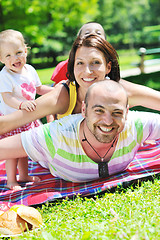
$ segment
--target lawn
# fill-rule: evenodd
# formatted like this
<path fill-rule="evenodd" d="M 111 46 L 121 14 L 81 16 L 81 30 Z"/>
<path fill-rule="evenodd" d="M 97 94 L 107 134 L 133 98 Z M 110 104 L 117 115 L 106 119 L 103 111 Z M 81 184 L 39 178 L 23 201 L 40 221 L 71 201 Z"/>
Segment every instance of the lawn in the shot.
<path fill-rule="evenodd" d="M 54 70 L 54 68 L 46 68 L 44 69 L 37 69 L 37 72 L 42 83 L 42 84 L 51 85 L 53 82 L 51 79 L 52 74 Z"/>
<path fill-rule="evenodd" d="M 155 73 L 143 74 L 137 76 L 133 76 L 125 78 L 128 81 L 135 83 L 144 85 L 154 89 L 160 91 L 160 72 L 153 72 Z M 132 110 L 149 111 L 150 112 L 160 113 L 158 111 L 146 108 L 139 106 L 132 108 Z"/>
<path fill-rule="evenodd" d="M 159 214 L 160 200 L 159 194 L 160 192 L 159 187 L 160 181 L 158 177 L 151 181 L 145 181 L 140 184 L 134 185 L 127 188 L 126 189 L 120 188 L 115 191 L 106 193 L 100 196 L 96 196 L 91 198 L 82 198 L 78 197 L 72 200 L 67 199 L 62 201 L 58 201 L 54 203 L 44 204 L 38 208 L 42 215 L 44 223 L 42 227 L 39 231 L 31 232 L 17 238 L 18 239 L 61 240 L 91 240 L 95 239 L 102 240 L 106 239 L 107 240 L 119 239 L 128 240 L 155 240 L 160 239 L 160 218 Z"/>
<path fill-rule="evenodd" d="M 126 77 L 125 79 L 128 81 L 135 83 L 144 85 L 149 87 L 152 88 L 157 89 L 155 90 L 160 90 L 160 72 L 152 72 L 154 73 L 143 74 L 135 76 Z"/>
<path fill-rule="evenodd" d="M 137 49 L 133 49 L 131 50 L 119 50 L 117 51 L 119 56 L 119 62 L 121 71 L 122 70 L 130 69 L 136 67 L 135 65 L 140 62 L 140 58 L 137 53 L 138 51 Z"/>

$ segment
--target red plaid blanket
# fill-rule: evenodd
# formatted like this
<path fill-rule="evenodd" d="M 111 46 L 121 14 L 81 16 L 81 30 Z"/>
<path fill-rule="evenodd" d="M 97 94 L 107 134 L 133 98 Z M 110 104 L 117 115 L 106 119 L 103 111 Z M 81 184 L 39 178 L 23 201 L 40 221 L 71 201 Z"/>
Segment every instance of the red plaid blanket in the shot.
<path fill-rule="evenodd" d="M 38 183 L 27 183 L 22 185 L 22 190 L 17 191 L 9 190 L 5 187 L 6 183 L 6 178 L 5 165 L 4 161 L 0 163 L 0 210 L 6 206 L 10 207 L 15 204 L 34 205 L 41 204 L 50 201 L 67 197 L 72 197 L 78 194 L 82 196 L 88 196 L 103 192 L 109 189 L 119 186 L 127 185 L 135 180 L 144 178 L 152 176 L 160 173 L 160 140 L 154 145 L 147 145 L 140 148 L 134 159 L 129 166 L 127 170 L 123 172 L 109 177 L 104 179 L 99 179 L 91 182 L 77 183 L 69 182 L 52 176 L 48 170 L 41 167 L 40 165 L 29 160 L 29 171 L 30 175 L 38 175 L 42 180 Z"/>

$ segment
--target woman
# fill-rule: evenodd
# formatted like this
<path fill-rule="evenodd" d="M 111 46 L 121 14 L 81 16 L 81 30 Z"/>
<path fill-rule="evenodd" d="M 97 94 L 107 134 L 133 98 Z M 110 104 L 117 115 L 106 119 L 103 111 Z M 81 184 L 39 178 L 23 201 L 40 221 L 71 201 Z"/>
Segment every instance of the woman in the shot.
<path fill-rule="evenodd" d="M 83 25 L 82 26 L 79 30 L 77 34 L 77 37 L 85 37 L 92 34 L 97 35 L 105 39 L 106 39 L 106 35 L 102 26 L 102 25 L 96 22 L 88 22 Z M 56 66 L 52 75 L 51 80 L 55 83 L 54 85 L 58 83 L 63 80 L 67 80 L 68 79 L 66 75 L 67 73 L 67 71 L 68 59 L 66 60 L 61 62 Z"/>
<path fill-rule="evenodd" d="M 68 81 L 64 82 L 63 83 L 70 95 L 70 102 L 68 110 L 64 115 L 58 116 L 58 118 L 74 113 L 81 113 L 81 104 L 85 97 L 86 92 L 88 88 L 92 83 L 103 80 L 107 77 L 113 80 L 118 81 L 120 80 L 120 76 L 118 60 L 118 55 L 117 53 L 110 43 L 100 37 L 95 35 L 91 35 L 84 38 L 77 38 L 74 43 L 70 52 L 68 64 Z"/>
<path fill-rule="evenodd" d="M 75 41 L 72 47 L 69 58 L 68 67 L 68 74 L 69 80 L 59 83 L 55 86 L 51 92 L 44 95 L 40 97 L 36 100 L 37 106 L 35 112 L 28 112 L 21 110 L 6 116 L 0 117 L 0 134 L 9 131 L 25 124 L 34 120 L 50 114 L 65 114 L 68 108 L 71 111 L 68 113 L 79 113 L 81 110 L 81 103 L 84 99 L 84 97 L 88 88 L 92 83 L 103 80 L 108 75 L 111 79 L 118 82 L 120 78 L 118 61 L 117 59 L 118 55 L 112 46 L 105 40 L 99 37 L 94 35 L 90 35 L 82 39 L 78 37 Z M 129 98 L 129 103 L 130 107 L 140 105 L 154 109 L 160 110 L 160 94 L 159 92 L 141 85 L 130 83 L 124 80 L 120 80 L 120 82 L 124 87 L 127 91 Z M 70 98 L 70 94 L 72 93 Z"/>

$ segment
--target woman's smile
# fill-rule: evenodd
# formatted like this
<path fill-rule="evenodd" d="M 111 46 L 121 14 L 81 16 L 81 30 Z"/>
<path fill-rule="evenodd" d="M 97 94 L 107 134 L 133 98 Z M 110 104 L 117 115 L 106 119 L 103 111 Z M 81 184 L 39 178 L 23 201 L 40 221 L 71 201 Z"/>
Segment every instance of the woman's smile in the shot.
<path fill-rule="evenodd" d="M 83 81 L 88 82 L 92 82 L 96 80 L 96 78 L 82 78 Z"/>
<path fill-rule="evenodd" d="M 92 47 L 85 47 L 83 46 L 79 48 L 78 47 L 75 57 L 74 72 L 75 78 L 79 86 L 83 87 L 87 87 L 82 83 L 91 83 L 99 81 L 104 80 L 105 77 L 109 70 L 108 71 L 108 66 L 105 58 L 103 53 L 97 49 L 96 49 Z"/>

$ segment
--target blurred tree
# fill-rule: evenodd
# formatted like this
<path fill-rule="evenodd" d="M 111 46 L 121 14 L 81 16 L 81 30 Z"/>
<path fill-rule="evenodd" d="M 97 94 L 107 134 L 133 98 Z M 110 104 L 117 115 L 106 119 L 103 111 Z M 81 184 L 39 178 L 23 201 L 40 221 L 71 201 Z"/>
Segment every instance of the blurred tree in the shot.
<path fill-rule="evenodd" d="M 58 55 L 67 55 L 79 29 L 83 24 L 89 21 L 97 21 L 103 26 L 107 35 L 107 39 L 113 44 L 116 49 L 127 47 L 138 47 L 142 45 L 155 45 L 160 42 L 159 31 L 159 27 L 155 29 L 156 25 L 160 25 L 160 0 L 98 0 L 72 0 L 68 1 L 64 0 L 17 0 L 0 0 L 0 31 L 10 28 L 21 31 L 25 37 L 28 44 L 31 48 L 30 58 L 31 56 L 39 57 L 47 57 L 53 66 L 56 60 Z M 153 27 L 147 27 L 149 26 L 155 26 Z"/>
<path fill-rule="evenodd" d="M 64 0 L 42 0 L 44 1 L 38 0 L 0 0 L 0 31 L 10 28 L 21 31 L 24 35 L 28 43 L 31 47 L 33 51 L 31 54 L 37 56 L 41 56 L 53 57 L 53 61 L 55 61 L 57 55 L 66 52 L 70 49 L 72 43 L 76 36 L 77 32 L 79 28 L 84 23 L 97 16 L 98 12 L 98 0 L 90 0 L 86 1 L 72 0 L 68 1 Z"/>
<path fill-rule="evenodd" d="M 145 41 L 145 37 L 143 34 L 143 28 L 147 26 L 156 25 L 160 25 L 160 4 L 159 0 L 118 0 L 120 1 L 112 0 L 108 1 L 104 0 L 99 0 L 100 15 L 95 19 L 102 24 L 108 37 L 108 40 L 117 48 L 121 48 L 126 46 L 131 48 L 135 46 L 140 45 Z"/>

